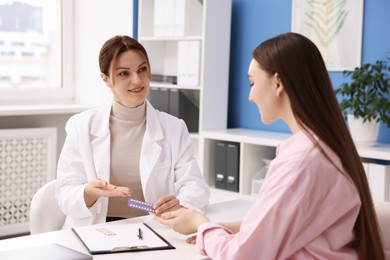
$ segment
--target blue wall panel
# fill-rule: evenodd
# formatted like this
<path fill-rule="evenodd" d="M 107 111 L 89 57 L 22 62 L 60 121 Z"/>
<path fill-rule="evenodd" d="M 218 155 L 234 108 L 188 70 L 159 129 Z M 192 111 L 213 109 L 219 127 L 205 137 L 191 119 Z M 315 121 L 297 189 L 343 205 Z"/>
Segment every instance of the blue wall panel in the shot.
<path fill-rule="evenodd" d="M 251 57 L 252 50 L 261 42 L 269 38 L 285 32 L 291 31 L 291 11 L 292 5 L 291 1 L 281 0 L 275 0 L 271 1 L 265 0 L 233 0 L 231 46 L 231 54 L 229 95 L 228 128 L 234 128 L 238 127 L 243 128 L 285 132 L 289 132 L 288 128 L 284 123 L 279 121 L 269 125 L 262 124 L 255 104 L 248 102 L 249 88 L 249 83 L 247 77 L 247 70 Z M 390 0 L 365 0 L 364 9 L 363 37 L 362 48 L 362 63 L 371 62 L 384 57 L 390 52 Z M 331 72 L 330 74 L 333 85 L 336 88 L 349 79 L 342 76 L 342 72 Z M 390 129 L 387 129 L 385 125 L 381 125 L 378 142 L 390 143 Z"/>

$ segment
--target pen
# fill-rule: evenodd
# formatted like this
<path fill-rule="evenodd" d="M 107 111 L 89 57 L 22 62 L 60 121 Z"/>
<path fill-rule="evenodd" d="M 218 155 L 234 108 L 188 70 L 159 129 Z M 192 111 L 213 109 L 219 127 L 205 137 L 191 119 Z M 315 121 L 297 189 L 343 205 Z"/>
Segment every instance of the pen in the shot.
<path fill-rule="evenodd" d="M 139 227 L 138 232 L 138 237 L 141 241 L 143 239 L 141 227 L 140 229 Z"/>

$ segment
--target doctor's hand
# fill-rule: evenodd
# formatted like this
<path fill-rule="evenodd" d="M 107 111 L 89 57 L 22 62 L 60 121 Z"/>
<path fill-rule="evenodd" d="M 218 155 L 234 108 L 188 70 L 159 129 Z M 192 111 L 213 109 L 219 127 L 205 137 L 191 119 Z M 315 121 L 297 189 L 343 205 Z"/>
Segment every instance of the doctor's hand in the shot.
<path fill-rule="evenodd" d="M 161 197 L 153 206 L 153 207 L 155 210 L 155 214 L 159 216 L 164 213 L 167 212 L 176 210 L 182 208 L 181 204 L 180 206 L 180 201 L 173 195 L 168 195 Z"/>
<path fill-rule="evenodd" d="M 208 218 L 202 214 L 194 210 L 185 208 L 181 208 L 181 209 L 165 213 L 160 216 L 154 216 L 154 219 L 159 222 L 170 227 L 175 231 L 186 235 L 191 234 L 197 232 L 199 226 L 205 223 L 210 222 Z M 195 243 L 191 239 L 187 241 L 190 243 Z"/>
<path fill-rule="evenodd" d="M 91 207 L 96 201 L 98 198 L 102 196 L 107 197 L 126 197 L 131 196 L 131 189 L 128 187 L 123 187 L 117 186 L 110 184 L 106 181 L 99 179 L 93 179 L 85 186 L 84 193 L 84 199 L 87 206 L 87 207 Z"/>

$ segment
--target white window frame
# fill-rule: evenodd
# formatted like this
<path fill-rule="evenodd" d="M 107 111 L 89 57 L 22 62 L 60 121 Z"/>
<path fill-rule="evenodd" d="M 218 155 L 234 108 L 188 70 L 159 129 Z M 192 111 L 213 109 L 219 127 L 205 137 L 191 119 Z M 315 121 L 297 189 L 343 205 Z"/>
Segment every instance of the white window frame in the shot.
<path fill-rule="evenodd" d="M 15 105 L 29 103 L 37 103 L 42 104 L 42 102 L 49 103 L 61 101 L 65 103 L 73 100 L 75 95 L 74 60 L 74 0 L 60 0 L 61 8 L 61 23 L 59 29 L 61 32 L 61 41 L 59 41 L 60 46 L 62 67 L 61 70 L 61 88 L 53 88 L 25 89 L 8 89 L 0 90 L 0 104 Z"/>

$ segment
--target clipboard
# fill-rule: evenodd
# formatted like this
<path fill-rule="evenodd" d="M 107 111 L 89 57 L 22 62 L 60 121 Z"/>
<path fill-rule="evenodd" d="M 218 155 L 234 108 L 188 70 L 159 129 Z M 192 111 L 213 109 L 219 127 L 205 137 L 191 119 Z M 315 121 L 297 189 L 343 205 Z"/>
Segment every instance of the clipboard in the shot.
<path fill-rule="evenodd" d="M 89 251 L 92 254 L 102 254 L 137 251 L 157 250 L 176 249 L 170 243 L 155 231 L 146 223 L 127 223 L 129 224 L 95 225 L 91 226 L 75 227 L 72 229 Z"/>

